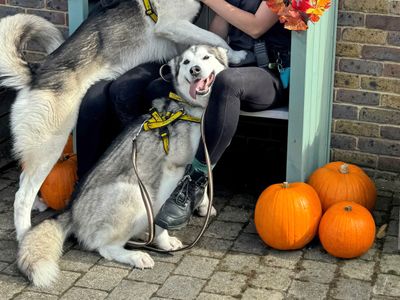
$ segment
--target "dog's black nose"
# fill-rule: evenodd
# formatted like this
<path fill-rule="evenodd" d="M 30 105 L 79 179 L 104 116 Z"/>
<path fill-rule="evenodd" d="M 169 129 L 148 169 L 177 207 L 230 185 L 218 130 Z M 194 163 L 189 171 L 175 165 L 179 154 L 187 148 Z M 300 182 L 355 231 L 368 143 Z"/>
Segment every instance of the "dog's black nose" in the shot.
<path fill-rule="evenodd" d="M 198 65 L 191 67 L 190 72 L 191 75 L 193 76 L 197 76 L 201 71 L 201 70 L 200 66 L 196 66 Z"/>

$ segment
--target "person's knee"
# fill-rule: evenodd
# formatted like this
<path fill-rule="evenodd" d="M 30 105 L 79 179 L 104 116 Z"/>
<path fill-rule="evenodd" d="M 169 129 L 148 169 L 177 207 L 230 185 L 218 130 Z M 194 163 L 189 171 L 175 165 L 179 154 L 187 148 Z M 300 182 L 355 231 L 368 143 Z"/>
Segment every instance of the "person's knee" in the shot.
<path fill-rule="evenodd" d="M 99 113 L 100 114 L 108 111 L 108 91 L 111 81 L 101 81 L 90 87 L 83 99 L 80 107 L 79 114 L 79 118 L 83 118 L 87 119 L 92 118 L 97 118 Z"/>
<path fill-rule="evenodd" d="M 214 88 L 227 88 L 236 87 L 238 84 L 238 77 L 237 72 L 234 68 L 230 68 L 224 70 L 217 75 L 216 78 L 214 85 Z"/>

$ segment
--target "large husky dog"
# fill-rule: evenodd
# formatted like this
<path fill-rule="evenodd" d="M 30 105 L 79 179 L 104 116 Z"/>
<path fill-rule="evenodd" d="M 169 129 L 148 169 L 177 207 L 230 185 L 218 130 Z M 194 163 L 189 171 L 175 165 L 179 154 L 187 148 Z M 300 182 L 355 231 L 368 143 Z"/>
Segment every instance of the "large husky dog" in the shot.
<path fill-rule="evenodd" d="M 19 92 L 11 112 L 11 126 L 14 142 L 14 153 L 23 166 L 19 189 L 16 194 L 14 206 L 14 221 L 19 242 L 26 231 L 31 227 L 30 212 L 37 194 L 41 185 L 60 155 L 69 135 L 75 124 L 80 103 L 87 90 L 92 84 L 101 79 L 112 79 L 143 62 L 155 60 L 168 60 L 177 55 L 179 45 L 207 44 L 228 49 L 228 57 L 233 62 L 240 62 L 245 56 L 245 52 L 238 52 L 231 50 L 224 40 L 217 36 L 196 26 L 191 23 L 198 13 L 201 6 L 198 0 L 151 0 L 153 11 L 158 15 L 158 21 L 154 22 L 147 14 L 143 0 L 120 0 L 116 6 L 108 9 L 99 9 L 91 15 L 65 43 L 58 47 L 62 42 L 61 34 L 52 24 L 37 16 L 21 14 L 0 19 L 0 77 L 2 86 L 17 88 Z M 35 71 L 24 61 L 19 48 L 32 37 L 44 46 L 49 55 L 41 66 Z"/>
<path fill-rule="evenodd" d="M 132 141 L 142 127 L 143 122 L 141 121 L 132 125 L 120 135 L 85 180 L 72 203 L 72 207 L 55 219 L 45 221 L 28 231 L 21 240 L 18 256 L 18 266 L 36 286 L 49 286 L 56 278 L 59 270 L 57 263 L 62 251 L 62 245 L 68 235 L 74 234 L 82 246 L 89 250 L 97 250 L 104 258 L 132 265 L 138 268 L 153 268 L 154 262 L 150 256 L 145 252 L 125 250 L 124 246 L 130 238 L 143 239 L 147 230 L 147 216 L 140 190 L 137 176 L 133 168 Z M 158 212 L 183 175 L 185 166 L 193 160 L 200 138 L 200 123 L 179 120 L 167 126 L 170 134 L 168 155 L 164 150 L 162 141 L 158 130 L 141 131 L 137 137 L 137 163 L 138 173 L 153 201 L 154 215 Z M 175 102 L 167 98 L 154 100 L 153 106 L 160 112 L 176 112 L 182 109 L 187 116 L 200 118 L 208 102 L 208 98 L 215 76 L 227 66 L 226 49 L 207 46 L 192 46 L 180 56 L 170 61 L 175 87 L 184 102 Z M 155 246 L 165 250 L 179 249 L 183 245 L 177 238 L 169 236 L 168 231 L 157 226 L 154 242 Z M 200 215 L 205 215 L 209 199 L 205 196 L 199 208 Z"/>

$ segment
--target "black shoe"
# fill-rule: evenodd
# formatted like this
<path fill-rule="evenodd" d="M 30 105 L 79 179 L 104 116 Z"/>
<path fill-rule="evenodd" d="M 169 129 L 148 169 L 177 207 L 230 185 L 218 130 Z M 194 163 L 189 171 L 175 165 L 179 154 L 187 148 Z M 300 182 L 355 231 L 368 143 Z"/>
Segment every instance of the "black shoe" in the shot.
<path fill-rule="evenodd" d="M 194 211 L 200 204 L 203 198 L 206 185 L 207 187 L 208 179 L 204 173 L 194 170 L 191 164 L 186 167 L 184 175 L 171 195 L 162 206 L 155 219 L 155 224 L 165 229 L 174 230 L 180 229 L 186 225 Z"/>

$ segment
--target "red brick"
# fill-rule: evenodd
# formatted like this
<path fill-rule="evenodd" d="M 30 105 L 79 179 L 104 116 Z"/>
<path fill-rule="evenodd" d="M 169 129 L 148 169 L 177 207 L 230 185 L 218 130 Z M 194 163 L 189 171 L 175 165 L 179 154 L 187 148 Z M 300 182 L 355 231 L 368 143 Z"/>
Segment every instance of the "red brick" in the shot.
<path fill-rule="evenodd" d="M 391 64 L 389 63 L 384 65 L 383 74 L 385 76 L 392 77 L 396 77 L 397 79 L 400 75 L 400 64 Z"/>

